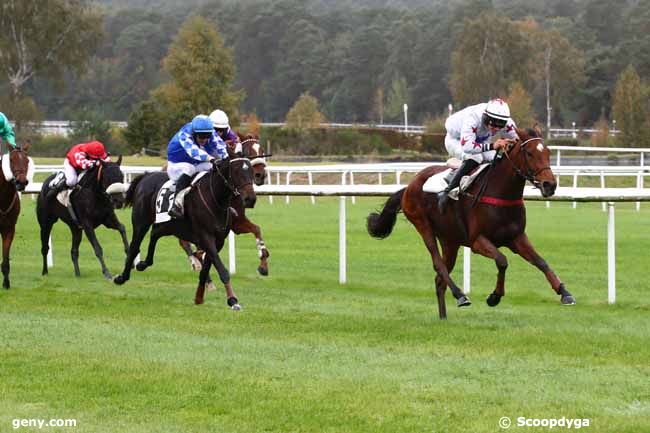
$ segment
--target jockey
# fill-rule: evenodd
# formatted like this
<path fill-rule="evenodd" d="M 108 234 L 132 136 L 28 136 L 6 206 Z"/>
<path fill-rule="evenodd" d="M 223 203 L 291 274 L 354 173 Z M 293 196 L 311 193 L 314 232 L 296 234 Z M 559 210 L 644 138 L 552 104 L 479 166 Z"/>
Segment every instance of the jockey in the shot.
<path fill-rule="evenodd" d="M 168 211 L 169 215 L 175 218 L 181 218 L 185 191 L 191 184 L 192 177 L 198 172 L 210 170 L 213 159 L 226 159 L 228 155 L 225 142 L 219 137 L 213 127 L 213 123 L 207 115 L 197 115 L 191 122 L 183 126 L 173 137 L 167 146 L 168 159 L 167 172 L 170 179 L 174 184 L 171 188 L 177 192 L 172 208 Z"/>
<path fill-rule="evenodd" d="M 229 119 L 226 113 L 220 109 L 216 109 L 211 113 L 209 117 L 213 124 L 213 127 L 217 135 L 230 147 L 234 148 L 235 144 L 239 142 L 239 138 L 237 134 L 231 129 L 229 123 Z"/>
<path fill-rule="evenodd" d="M 6 141 L 12 148 L 16 147 L 15 135 L 12 127 L 6 116 L 0 111 L 0 137 Z"/>
<path fill-rule="evenodd" d="M 93 141 L 85 143 L 81 143 L 74 146 L 69 150 L 64 161 L 64 178 L 60 179 L 59 182 L 51 187 L 46 196 L 48 200 L 52 198 L 62 191 L 67 188 L 72 188 L 77 185 L 79 173 L 100 164 L 100 161 L 109 162 L 110 158 L 106 151 L 104 144 L 98 141 Z"/>
<path fill-rule="evenodd" d="M 485 103 L 467 107 L 453 114 L 446 120 L 445 125 L 447 132 L 445 139 L 445 146 L 451 157 L 461 160 L 462 164 L 454 174 L 447 187 L 438 196 L 438 208 L 443 215 L 448 203 L 448 195 L 450 191 L 459 186 L 462 177 L 468 174 L 481 163 L 492 161 L 499 149 L 506 148 L 510 140 L 518 138 L 514 121 L 510 117 L 510 110 L 507 102 L 497 98 Z"/>

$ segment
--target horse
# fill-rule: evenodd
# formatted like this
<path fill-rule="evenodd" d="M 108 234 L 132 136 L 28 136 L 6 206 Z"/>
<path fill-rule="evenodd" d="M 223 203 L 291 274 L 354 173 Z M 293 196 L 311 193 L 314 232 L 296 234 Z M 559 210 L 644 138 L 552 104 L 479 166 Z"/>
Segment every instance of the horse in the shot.
<path fill-rule="evenodd" d="M 268 259 L 270 255 L 262 236 L 260 227 L 249 220 L 245 214 L 245 206 L 240 198 L 236 198 L 231 205 L 237 214 L 233 216 L 232 230 L 236 235 L 247 233 L 252 233 L 255 237 L 260 263 L 257 269 L 260 275 L 264 276 L 268 276 Z M 238 133 L 241 143 L 244 156 L 250 159 L 252 167 L 254 184 L 259 186 L 264 185 L 267 176 L 266 169 L 266 157 L 271 156 L 263 154 L 263 150 L 259 143 L 259 137 L 251 134 L 243 135 Z M 193 251 L 191 245 L 182 239 L 179 241 L 182 248 L 186 253 L 191 266 L 193 270 L 200 270 L 202 266 L 200 261 L 203 256 L 202 251 Z"/>
<path fill-rule="evenodd" d="M 367 228 L 370 235 L 382 239 L 391 234 L 400 208 L 421 236 L 431 256 L 436 276 L 436 289 L 440 319 L 446 319 L 445 290 L 448 285 L 459 307 L 471 305 L 471 301 L 453 281 L 449 275 L 455 264 L 459 247 L 463 245 L 471 248 L 473 252 L 494 259 L 498 272 L 496 287 L 486 300 L 487 304 L 492 307 L 498 305 L 505 292 L 504 288 L 507 259 L 497 248 L 505 246 L 525 259 L 544 273 L 552 288 L 561 297 L 560 302 L 566 305 L 575 304 L 575 299 L 545 261 L 535 250 L 525 232 L 526 216 L 523 195 L 525 182 L 530 181 L 546 198 L 554 194 L 557 184 L 550 166 L 550 151 L 544 143 L 540 130 L 536 127 L 532 129 L 517 129 L 519 140 L 510 144 L 507 150 L 491 164 L 456 202 L 452 202 L 445 214 L 441 215 L 437 206 L 437 194 L 422 191 L 422 186 L 430 176 L 444 170 L 444 167 L 429 167 L 424 169 L 404 188 L 391 195 L 380 212 L 372 212 L 367 219 Z M 437 240 L 442 247 L 442 257 L 438 250 Z"/>
<path fill-rule="evenodd" d="M 166 172 L 152 172 L 136 177 L 127 191 L 125 205 L 133 206 L 132 217 L 133 233 L 131 243 L 123 272 L 114 279 L 115 284 L 121 285 L 130 279 L 132 264 L 139 252 L 141 243 L 152 225 L 146 260 L 138 262 L 136 269 L 140 272 L 153 265 L 156 244 L 160 237 L 172 235 L 195 244 L 205 252 L 206 259 L 199 275 L 199 281 L 194 301 L 197 305 L 203 303 L 206 282 L 211 264 L 215 266 L 226 291 L 227 303 L 233 311 L 241 308 L 232 288 L 229 272 L 220 259 L 219 255 L 232 224 L 231 207 L 234 197 L 240 196 L 245 207 L 253 207 L 256 199 L 254 190 L 250 160 L 232 149 L 228 149 L 229 158 L 213 163 L 213 168 L 197 181 L 185 197 L 185 217 L 155 224 L 155 204 L 158 192 L 168 179 Z"/>
<path fill-rule="evenodd" d="M 106 279 L 113 279 L 105 263 L 103 256 L 103 250 L 95 234 L 95 229 L 102 224 L 107 228 L 119 231 L 124 247 L 125 253 L 128 252 L 128 241 L 124 225 L 119 220 L 115 212 L 115 208 L 121 208 L 123 203 L 124 182 L 124 176 L 120 168 L 122 158 L 120 154 L 116 162 L 103 162 L 89 169 L 80 177 L 77 185 L 70 191 L 69 200 L 71 199 L 73 215 L 69 208 L 59 202 L 56 198 L 48 200 L 47 195 L 49 190 L 47 186 L 57 174 L 53 174 L 46 179 L 38 196 L 36 209 L 37 217 L 40 227 L 41 251 L 43 263 L 42 268 L 42 275 L 48 275 L 47 256 L 49 249 L 49 238 L 54 224 L 60 219 L 69 226 L 72 236 L 72 244 L 70 252 L 76 278 L 80 276 L 78 260 L 79 256 L 79 246 L 84 232 L 90 242 L 102 269 L 102 273 Z"/>
<path fill-rule="evenodd" d="M 29 160 L 27 154 L 28 147 L 17 146 L 2 157 L 2 169 L 3 175 L 0 176 L 0 232 L 2 239 L 2 261 L 1 268 L 3 276 L 3 288 L 10 289 L 10 281 L 9 277 L 10 269 L 10 250 L 15 234 L 15 228 L 21 208 L 19 195 L 18 193 L 24 191 L 28 183 L 28 174 Z"/>

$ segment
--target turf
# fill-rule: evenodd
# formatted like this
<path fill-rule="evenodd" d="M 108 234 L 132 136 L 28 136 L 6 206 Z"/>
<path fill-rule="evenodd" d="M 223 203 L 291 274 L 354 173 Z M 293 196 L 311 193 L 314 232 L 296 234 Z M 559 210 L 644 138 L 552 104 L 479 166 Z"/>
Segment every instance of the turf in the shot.
<path fill-rule="evenodd" d="M 642 204 L 640 213 L 630 204 L 617 205 L 617 304 L 607 305 L 607 217 L 598 204 L 554 204 L 547 210 L 542 203 L 528 203 L 529 237 L 579 302 L 575 307 L 562 307 L 541 273 L 510 252 L 505 297 L 497 308 L 489 308 L 483 300 L 494 289 L 496 269 L 491 260 L 472 256 L 472 307 L 458 310 L 448 293 L 449 320 L 438 321 L 430 259 L 413 227 L 401 216 L 392 236 L 379 242 L 366 234 L 364 217 L 384 200 L 363 199 L 348 205 L 348 284 L 338 284 L 338 199 L 293 199 L 289 205 L 277 197 L 272 205 L 262 196 L 249 217 L 260 225 L 271 252 L 269 277 L 258 276 L 256 251 L 251 234 L 237 237 L 237 271 L 232 280 L 244 310 L 238 313 L 228 310 L 222 289 L 209 294 L 203 306 L 191 304 L 197 280 L 173 238 L 160 241 L 155 265 L 120 287 L 104 279 L 87 239 L 81 244 L 81 278 L 74 278 L 69 255 L 70 234 L 59 222 L 53 232 L 54 266 L 47 277 L 40 276 L 41 258 L 33 200 L 25 198 L 12 253 L 12 290 L 0 292 L 0 432 L 11 431 L 13 418 L 76 419 L 77 428 L 48 428 L 43 431 L 127 432 L 498 432 L 500 417 L 590 419 L 589 432 L 650 432 L 650 339 L 647 271 L 650 240 L 650 205 Z M 118 232 L 98 230 L 109 268 L 116 274 L 124 264 Z M 123 223 L 130 224 L 130 209 L 118 212 Z M 513 425 L 508 431 L 540 430 Z M 452 276 L 462 284 L 462 270 L 456 269 Z"/>

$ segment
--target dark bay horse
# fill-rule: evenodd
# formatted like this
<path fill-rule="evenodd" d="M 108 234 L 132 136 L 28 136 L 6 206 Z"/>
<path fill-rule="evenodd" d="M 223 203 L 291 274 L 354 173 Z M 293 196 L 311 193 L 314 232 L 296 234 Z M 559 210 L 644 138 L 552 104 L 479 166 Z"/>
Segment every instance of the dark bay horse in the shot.
<path fill-rule="evenodd" d="M 0 231 L 2 238 L 2 261 L 1 268 L 3 276 L 3 286 L 6 290 L 10 288 L 10 281 L 9 277 L 10 267 L 10 250 L 15 233 L 15 228 L 21 207 L 20 200 L 18 192 L 23 191 L 28 183 L 27 176 L 29 161 L 26 150 L 19 146 L 2 156 L 2 174 L 0 174 Z"/>
<path fill-rule="evenodd" d="M 487 298 L 488 305 L 496 306 L 504 295 L 505 273 L 508 265 L 506 257 L 497 248 L 505 246 L 521 256 L 544 273 L 552 288 L 561 298 L 561 304 L 575 304 L 575 300 L 560 280 L 534 248 L 525 233 L 526 217 L 523 195 L 524 185 L 527 180 L 540 189 L 544 197 L 553 196 L 557 184 L 550 166 L 550 152 L 544 143 L 539 129 L 517 129 L 519 140 L 515 143 L 482 174 L 456 202 L 452 202 L 447 212 L 442 216 L 437 209 L 437 194 L 423 192 L 422 186 L 430 176 L 445 169 L 444 167 L 428 167 L 417 174 L 407 187 L 395 193 L 387 200 L 381 213 L 371 213 L 366 221 L 369 234 L 378 238 L 386 238 L 392 231 L 400 208 L 420 234 L 431 256 L 436 274 L 436 289 L 440 319 L 446 318 L 445 291 L 448 285 L 459 306 L 471 305 L 470 300 L 452 280 L 449 274 L 453 270 L 460 245 L 471 247 L 472 251 L 495 260 L 498 271 L 496 288 Z M 437 240 L 442 247 L 442 257 L 438 250 Z"/>
<path fill-rule="evenodd" d="M 246 217 L 244 204 L 240 197 L 236 197 L 232 202 L 232 206 L 238 215 L 233 216 L 232 227 L 232 231 L 236 234 L 252 233 L 255 237 L 260 263 L 257 270 L 262 276 L 268 276 L 268 259 L 270 254 L 262 237 L 261 230 L 259 226 L 255 224 Z M 266 182 L 266 157 L 271 156 L 264 154 L 258 137 L 250 134 L 246 135 L 238 134 L 241 141 L 242 149 L 244 156 L 250 159 L 252 168 L 254 184 L 260 186 Z M 200 270 L 201 266 L 196 257 L 203 257 L 201 251 L 192 251 L 191 245 L 187 242 L 182 240 L 180 242 L 182 247 L 188 256 L 193 269 Z"/>
<path fill-rule="evenodd" d="M 205 286 L 211 264 L 215 266 L 226 291 L 228 305 L 235 310 L 241 309 L 231 285 L 229 273 L 218 255 L 231 228 L 232 220 L 230 208 L 235 197 L 240 195 L 244 205 L 248 207 L 254 206 L 255 201 L 250 160 L 229 149 L 229 158 L 215 163 L 212 169 L 195 184 L 185 197 L 185 217 L 155 224 L 155 204 L 158 191 L 168 179 L 166 172 L 157 172 L 147 173 L 134 179 L 127 192 L 126 205 L 133 205 L 132 219 L 133 235 L 123 272 L 114 279 L 115 284 L 123 284 L 130 279 L 132 264 L 139 252 L 142 241 L 153 224 L 146 259 L 135 266 L 139 272 L 153 265 L 156 244 L 160 237 L 172 235 L 194 244 L 205 252 L 206 260 L 199 276 L 199 281 L 194 302 L 201 305 L 204 301 Z"/>
<path fill-rule="evenodd" d="M 54 224 L 60 219 L 69 226 L 72 236 L 72 244 L 70 253 L 74 268 L 75 276 L 79 277 L 80 273 L 78 261 L 79 253 L 79 246 L 84 232 L 90 242 L 101 267 L 104 277 L 108 279 L 113 278 L 104 261 L 103 250 L 95 234 L 95 229 L 100 225 L 119 231 L 124 245 L 125 252 L 128 252 L 128 241 L 124 225 L 120 222 L 115 213 L 115 208 L 121 208 L 123 200 L 122 195 L 124 191 L 124 176 L 120 168 L 122 158 L 120 155 L 116 162 L 104 162 L 87 170 L 70 195 L 73 208 L 78 221 L 73 220 L 68 208 L 60 203 L 57 198 L 47 199 L 48 186 L 56 174 L 47 178 L 38 197 L 36 211 L 40 227 L 41 251 L 43 262 L 42 275 L 48 274 L 47 255 L 49 248 L 48 241 Z"/>

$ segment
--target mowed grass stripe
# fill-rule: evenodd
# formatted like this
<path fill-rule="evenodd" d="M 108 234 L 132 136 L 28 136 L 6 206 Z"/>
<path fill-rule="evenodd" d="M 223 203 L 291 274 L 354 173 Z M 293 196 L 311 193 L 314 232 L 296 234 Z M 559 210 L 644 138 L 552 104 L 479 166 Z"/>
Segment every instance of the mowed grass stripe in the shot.
<path fill-rule="evenodd" d="M 348 285 L 338 285 L 338 199 L 293 199 L 290 205 L 261 198 L 249 216 L 261 226 L 271 252 L 269 278 L 256 276 L 257 257 L 252 235 L 237 236 L 237 273 L 232 280 L 245 310 L 237 315 L 226 308 L 222 289 L 208 295 L 205 306 L 191 305 L 197 280 L 173 238 L 161 241 L 154 266 L 119 288 L 103 279 L 93 252 L 85 238 L 81 250 L 81 278 L 75 279 L 69 257 L 70 232 L 58 224 L 53 235 L 55 264 L 48 277 L 42 277 L 38 229 L 31 200 L 24 200 L 12 262 L 12 290 L 0 294 L 1 345 L 0 394 L 0 431 L 10 431 L 13 418 L 77 418 L 79 432 L 330 431 L 433 431 L 438 432 L 499 431 L 499 417 L 591 418 L 590 432 L 638 432 L 650 429 L 648 318 L 647 247 L 650 243 L 649 210 L 635 211 L 632 204 L 617 205 L 617 305 L 607 306 L 606 236 L 607 218 L 598 205 L 553 204 L 550 210 L 540 203 L 528 203 L 529 237 L 578 300 L 577 307 L 562 307 L 540 272 L 510 252 L 505 297 L 497 308 L 488 308 L 483 299 L 494 289 L 497 271 L 492 261 L 472 255 L 472 308 L 459 310 L 448 295 L 449 321 L 438 321 L 431 262 L 416 231 L 401 216 L 392 236 L 379 242 L 365 233 L 365 216 L 384 201 L 364 198 L 348 206 Z M 98 230 L 109 268 L 115 274 L 122 269 L 124 256 L 117 232 Z M 462 256 L 452 276 L 461 284 Z M 121 220 L 129 226 L 130 210 L 120 211 Z"/>

